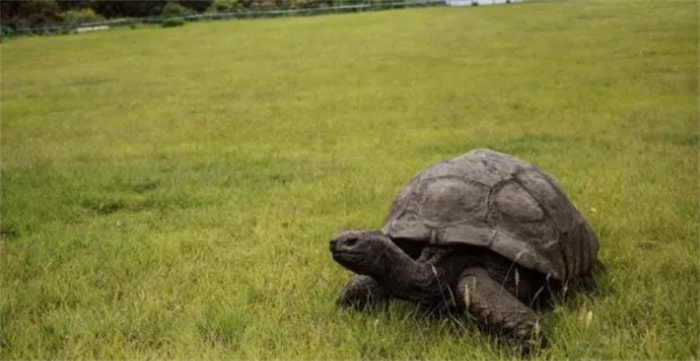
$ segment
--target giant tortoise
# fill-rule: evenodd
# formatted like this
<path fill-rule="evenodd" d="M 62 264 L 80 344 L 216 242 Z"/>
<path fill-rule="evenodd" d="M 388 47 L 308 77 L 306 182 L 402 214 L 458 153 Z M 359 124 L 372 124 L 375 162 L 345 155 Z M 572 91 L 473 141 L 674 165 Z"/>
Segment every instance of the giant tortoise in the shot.
<path fill-rule="evenodd" d="M 593 269 L 599 265 L 597 254 L 599 243 L 594 230 L 569 200 L 556 180 L 538 167 L 509 155 L 487 149 L 475 149 L 461 156 L 435 164 L 416 175 L 394 200 L 389 216 L 381 230 L 340 232 L 329 244 L 333 259 L 356 274 L 341 293 L 338 302 L 347 307 L 363 308 L 384 304 L 392 298 L 407 300 L 438 309 L 465 309 L 482 328 L 502 334 L 528 348 L 542 344 L 546 341 L 536 310 L 575 285 L 591 285 Z"/>

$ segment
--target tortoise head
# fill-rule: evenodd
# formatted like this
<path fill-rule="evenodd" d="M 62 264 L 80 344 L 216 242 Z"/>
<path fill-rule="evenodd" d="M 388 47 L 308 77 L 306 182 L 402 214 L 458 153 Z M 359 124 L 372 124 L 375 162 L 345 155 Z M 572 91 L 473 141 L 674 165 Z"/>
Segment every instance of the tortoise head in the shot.
<path fill-rule="evenodd" d="M 391 247 L 392 241 L 389 237 L 378 231 L 346 231 L 340 233 L 330 241 L 330 249 L 333 259 L 347 269 L 359 274 L 368 275 L 377 275 L 383 273 L 385 269 L 385 255 L 387 247 Z"/>

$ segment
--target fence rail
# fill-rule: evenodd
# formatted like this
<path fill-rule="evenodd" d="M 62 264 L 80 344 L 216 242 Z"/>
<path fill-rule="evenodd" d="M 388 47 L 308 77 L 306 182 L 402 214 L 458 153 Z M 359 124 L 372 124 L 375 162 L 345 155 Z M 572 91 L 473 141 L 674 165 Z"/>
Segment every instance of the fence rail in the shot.
<path fill-rule="evenodd" d="M 408 1 L 397 1 L 393 2 L 335 6 L 329 7 L 307 8 L 264 10 L 245 10 L 221 13 L 207 13 L 179 16 L 179 18 L 189 22 L 215 20 L 242 19 L 268 18 L 290 16 L 309 16 L 327 14 L 373 11 L 417 7 L 440 6 L 446 5 L 446 0 L 412 0 Z M 30 35 L 41 35 L 64 34 L 123 26 L 131 26 L 141 24 L 160 24 L 169 17 L 155 16 L 153 17 L 127 18 L 75 24 L 67 24 L 63 25 L 10 29 L 3 28 L 3 36 Z"/>

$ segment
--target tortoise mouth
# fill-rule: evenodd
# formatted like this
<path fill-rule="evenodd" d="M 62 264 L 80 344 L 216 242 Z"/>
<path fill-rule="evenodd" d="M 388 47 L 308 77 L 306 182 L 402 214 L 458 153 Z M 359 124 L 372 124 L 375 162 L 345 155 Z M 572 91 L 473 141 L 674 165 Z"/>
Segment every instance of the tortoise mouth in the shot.
<path fill-rule="evenodd" d="M 368 272 L 367 265 L 369 263 L 367 254 L 358 250 L 349 249 L 339 246 L 336 244 L 331 244 L 331 253 L 333 260 L 345 268 L 353 272 L 361 274 L 365 274 Z"/>
<path fill-rule="evenodd" d="M 364 273 L 364 270 L 362 266 L 364 257 L 363 255 L 357 252 L 347 251 L 340 251 L 336 252 L 332 252 L 332 256 L 333 260 L 345 268 L 351 271 L 358 273 Z"/>
<path fill-rule="evenodd" d="M 332 256 L 335 261 L 344 265 L 348 262 L 352 262 L 357 260 L 363 257 L 363 254 L 360 252 L 344 249 L 335 249 L 331 245 L 331 252 Z"/>

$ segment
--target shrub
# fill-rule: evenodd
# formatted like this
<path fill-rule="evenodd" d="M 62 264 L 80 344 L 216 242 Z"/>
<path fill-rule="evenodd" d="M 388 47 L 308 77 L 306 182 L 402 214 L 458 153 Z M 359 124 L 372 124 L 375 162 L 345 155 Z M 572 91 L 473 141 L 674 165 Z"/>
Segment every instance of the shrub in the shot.
<path fill-rule="evenodd" d="M 177 17 L 186 16 L 192 14 L 192 10 L 186 7 L 175 2 L 168 2 L 163 9 L 162 15 L 168 17 Z"/>
<path fill-rule="evenodd" d="M 172 17 L 164 20 L 161 26 L 165 28 L 170 27 L 175 27 L 184 25 L 186 23 L 184 19 L 177 17 Z"/>
<path fill-rule="evenodd" d="M 4 37 L 10 37 L 14 36 L 15 31 L 12 27 L 6 26 L 2 26 L 1 29 L 1 36 Z"/>
<path fill-rule="evenodd" d="M 13 26 L 19 28 L 25 27 L 44 26 L 55 24 L 59 7 L 55 0 L 23 0 L 21 1 L 2 1 L 2 18 L 2 26 Z"/>
<path fill-rule="evenodd" d="M 78 10 L 70 10 L 62 12 L 58 14 L 58 18 L 63 22 L 68 24 L 75 25 L 103 20 L 103 18 L 97 14 L 96 14 L 94 10 L 90 8 L 86 8 Z"/>
<path fill-rule="evenodd" d="M 221 13 L 234 12 L 240 10 L 242 7 L 242 3 L 237 0 L 216 0 L 207 8 L 207 12 L 214 13 Z"/>

